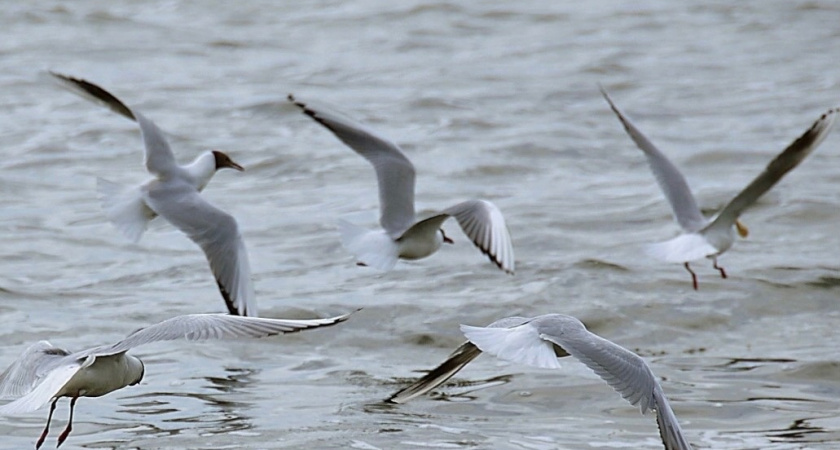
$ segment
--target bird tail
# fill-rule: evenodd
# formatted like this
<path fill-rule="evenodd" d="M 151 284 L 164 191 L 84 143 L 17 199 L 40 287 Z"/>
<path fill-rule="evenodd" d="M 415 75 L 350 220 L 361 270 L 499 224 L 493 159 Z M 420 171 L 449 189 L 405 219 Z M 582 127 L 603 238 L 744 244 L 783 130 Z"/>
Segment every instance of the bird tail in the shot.
<path fill-rule="evenodd" d="M 132 242 L 138 242 L 147 227 L 149 221 L 157 216 L 144 202 L 141 190 L 137 187 L 128 187 L 97 177 L 97 192 L 103 209 L 109 221 Z"/>
<path fill-rule="evenodd" d="M 544 368 L 559 368 L 560 365 L 552 343 L 542 339 L 536 327 L 526 323 L 522 325 L 508 328 L 478 327 L 461 325 L 461 330 L 469 340 L 481 350 L 502 359 L 523 364 Z"/>
<path fill-rule="evenodd" d="M 694 233 L 682 234 L 668 241 L 647 245 L 645 249 L 646 253 L 654 258 L 669 262 L 684 263 L 700 259 L 720 253 L 720 251 L 710 244 L 702 235 Z"/>
<path fill-rule="evenodd" d="M 399 257 L 399 248 L 396 242 L 382 230 L 369 230 L 339 219 L 339 227 L 342 243 L 357 259 L 359 263 L 383 271 L 389 271 L 394 267 Z"/>

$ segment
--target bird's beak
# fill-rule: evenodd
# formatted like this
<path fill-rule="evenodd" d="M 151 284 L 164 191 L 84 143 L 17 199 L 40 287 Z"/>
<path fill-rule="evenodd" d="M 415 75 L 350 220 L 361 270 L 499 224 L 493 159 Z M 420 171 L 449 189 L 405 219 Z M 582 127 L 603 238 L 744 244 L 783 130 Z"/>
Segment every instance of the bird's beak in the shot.
<path fill-rule="evenodd" d="M 232 160 L 229 160 L 226 165 L 225 167 L 226 167 L 237 170 L 238 171 L 242 171 L 246 170 L 240 165 Z"/>
<path fill-rule="evenodd" d="M 736 228 L 739 235 L 743 238 L 747 238 L 749 234 L 749 230 L 740 220 L 736 220 L 735 223 Z"/>
<path fill-rule="evenodd" d="M 454 240 L 444 235 L 443 240 L 444 243 L 450 244 L 454 244 Z"/>

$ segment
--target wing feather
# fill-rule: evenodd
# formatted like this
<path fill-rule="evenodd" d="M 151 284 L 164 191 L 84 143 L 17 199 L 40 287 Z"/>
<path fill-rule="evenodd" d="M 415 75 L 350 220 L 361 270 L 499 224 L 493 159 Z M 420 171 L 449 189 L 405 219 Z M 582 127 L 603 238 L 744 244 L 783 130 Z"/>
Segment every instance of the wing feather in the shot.
<path fill-rule="evenodd" d="M 412 164 L 396 144 L 352 119 L 324 105 L 306 101 L 300 101 L 290 94 L 287 99 L 302 109 L 304 113 L 329 130 L 339 139 L 371 163 L 377 173 L 380 204 L 380 224 L 394 240 L 400 236 L 414 224 L 415 218 L 414 202 L 415 170 Z"/>
<path fill-rule="evenodd" d="M 799 137 L 769 163 L 762 173 L 757 176 L 753 181 L 725 206 L 714 220 L 710 227 L 731 227 L 743 211 L 750 206 L 777 183 L 790 171 L 802 162 L 827 136 L 833 127 L 839 109 L 831 109 L 823 114 Z"/>
<path fill-rule="evenodd" d="M 152 121 L 128 107 L 114 95 L 97 85 L 86 80 L 51 72 L 49 73 L 66 89 L 92 102 L 98 103 L 123 116 L 138 123 L 145 144 L 144 163 L 150 173 L 160 175 L 169 173 L 177 168 L 175 158 L 163 133 Z"/>
<path fill-rule="evenodd" d="M 676 220 L 683 229 L 689 232 L 694 232 L 699 230 L 707 224 L 685 179 L 676 167 L 621 111 L 614 103 L 606 91 L 601 87 L 601 92 L 615 114 L 623 125 L 625 130 L 637 146 L 645 153 L 650 167 L 661 189 L 669 202 Z"/>
<path fill-rule="evenodd" d="M 247 251 L 236 221 L 231 215 L 217 208 L 202 198 L 194 188 L 185 183 L 173 182 L 165 184 L 159 184 L 148 190 L 144 198 L 151 209 L 171 223 L 202 248 L 230 313 L 249 316 L 257 316 L 256 301 Z"/>
<path fill-rule="evenodd" d="M 510 274 L 515 273 L 515 260 L 511 237 L 503 215 L 499 209 L 491 202 L 484 200 L 469 200 L 448 208 L 443 212 L 456 218 L 463 231 L 480 250 L 495 264 L 501 269 Z"/>

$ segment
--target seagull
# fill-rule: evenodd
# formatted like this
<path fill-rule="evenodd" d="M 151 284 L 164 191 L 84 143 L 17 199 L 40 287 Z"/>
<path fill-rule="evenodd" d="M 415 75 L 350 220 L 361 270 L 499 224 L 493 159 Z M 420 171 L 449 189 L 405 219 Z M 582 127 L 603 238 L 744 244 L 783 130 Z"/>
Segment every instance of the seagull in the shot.
<path fill-rule="evenodd" d="M 410 161 L 396 144 L 345 115 L 319 104 L 300 101 L 290 94 L 287 98 L 309 116 L 332 132 L 339 139 L 371 163 L 374 167 L 378 180 L 380 204 L 380 230 L 369 230 L 343 221 L 339 222 L 343 245 L 356 256 L 359 265 L 368 266 L 384 271 L 392 270 L 398 259 L 416 260 L 427 257 L 436 252 L 443 243 L 453 243 L 440 227 L 449 217 L 455 217 L 464 232 L 482 252 L 500 269 L 510 274 L 514 273 L 514 255 L 511 239 L 502 212 L 492 203 L 485 200 L 470 200 L 457 204 L 421 221 L 416 220 L 414 206 L 415 170 Z"/>
<path fill-rule="evenodd" d="M 654 375 L 644 360 L 634 353 L 612 342 L 589 332 L 579 320 L 573 317 L 559 314 L 548 314 L 532 318 L 512 317 L 499 320 L 486 327 L 460 326 L 468 341 L 452 354 L 450 358 L 417 383 L 402 390 L 390 398 L 392 402 L 403 403 L 436 387 L 454 374 L 483 351 L 505 360 L 538 367 L 557 369 L 561 367 L 558 358 L 572 356 L 590 368 L 632 405 L 638 406 L 642 414 L 655 409 L 661 438 L 666 450 L 692 450 L 691 446 L 684 435 L 665 395 Z"/>
<path fill-rule="evenodd" d="M 814 150 L 825 138 L 830 131 L 840 108 L 831 109 L 823 114 L 797 139 L 768 164 L 764 171 L 736 196 L 712 220 L 704 217 L 682 174 L 618 108 L 605 90 L 601 88 L 602 94 L 630 137 L 645 154 L 653 174 L 669 202 L 676 220 L 682 229 L 682 234 L 670 240 L 647 246 L 647 252 L 652 256 L 663 261 L 682 263 L 691 276 L 694 290 L 698 289 L 697 276 L 688 263 L 703 258 L 712 258 L 714 268 L 720 272 L 722 278 L 728 278 L 725 269 L 718 265 L 717 257 L 729 249 L 735 240 L 733 226 L 742 238 L 747 238 L 748 230 L 737 218 Z"/>
<path fill-rule="evenodd" d="M 178 165 L 163 132 L 151 121 L 134 109 L 129 108 L 106 90 L 85 80 L 50 72 L 59 82 L 62 87 L 93 102 L 102 104 L 117 113 L 138 123 L 145 145 L 144 160 L 147 170 L 155 177 L 138 186 L 126 187 L 101 178 L 98 179 L 98 189 L 107 218 L 132 242 L 138 242 L 150 221 L 159 215 L 183 232 L 203 249 L 230 315 L 257 316 L 257 307 L 247 251 L 236 221 L 231 215 L 215 207 L 199 195 L 218 169 L 230 168 L 240 171 L 245 170 L 223 152 L 216 150 L 204 152 L 188 165 Z"/>
<path fill-rule="evenodd" d="M 122 388 L 138 384 L 143 378 L 145 371 L 144 362 L 126 352 L 135 347 L 160 341 L 169 341 L 183 338 L 190 341 L 214 339 L 257 338 L 329 326 L 345 321 L 352 313 L 323 319 L 300 320 L 234 316 L 225 314 L 195 314 L 178 316 L 136 331 L 115 344 L 100 346 L 73 353 L 54 346 L 46 341 L 41 341 L 28 347 L 15 362 L 0 375 L 0 397 L 16 399 L 0 407 L 0 415 L 15 415 L 35 411 L 52 400 L 46 425 L 36 444 L 36 449 L 40 448 L 48 434 L 51 420 L 58 400 L 62 397 L 70 397 L 70 412 L 68 424 L 57 440 L 57 448 L 65 441 L 72 429 L 74 407 L 79 397 L 98 397 Z"/>

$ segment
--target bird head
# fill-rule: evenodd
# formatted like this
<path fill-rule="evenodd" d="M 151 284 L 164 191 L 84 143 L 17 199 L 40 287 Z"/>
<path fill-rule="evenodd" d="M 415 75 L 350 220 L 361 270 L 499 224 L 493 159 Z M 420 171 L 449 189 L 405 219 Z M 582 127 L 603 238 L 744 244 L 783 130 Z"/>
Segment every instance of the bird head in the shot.
<path fill-rule="evenodd" d="M 228 155 L 223 152 L 216 150 L 212 150 L 215 160 L 215 167 L 217 171 L 224 168 L 231 168 L 240 171 L 244 171 L 243 167 L 232 160 Z"/>

